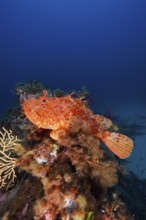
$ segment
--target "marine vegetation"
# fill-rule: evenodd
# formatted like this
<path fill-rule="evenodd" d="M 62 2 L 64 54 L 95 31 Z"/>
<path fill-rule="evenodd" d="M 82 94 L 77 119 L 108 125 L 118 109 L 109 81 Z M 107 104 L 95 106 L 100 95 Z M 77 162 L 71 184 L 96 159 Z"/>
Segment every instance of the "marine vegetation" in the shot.
<path fill-rule="evenodd" d="M 8 129 L 4 128 L 1 132 L 0 166 L 1 170 L 0 177 L 0 185 L 2 192 L 6 189 L 10 194 L 9 204 L 2 210 L 0 208 L 0 214 L 3 220 L 9 219 L 46 220 L 114 220 L 119 219 L 132 220 L 133 218 L 128 211 L 118 195 L 109 199 L 107 195 L 107 190 L 117 184 L 118 180 L 118 169 L 119 165 L 116 157 L 125 158 L 130 155 L 133 147 L 133 141 L 128 137 L 122 134 L 110 130 L 113 124 L 111 120 L 99 115 L 93 113 L 89 108 L 84 98 L 74 95 L 54 96 L 49 95 L 45 89 L 42 94 L 26 93 L 26 99 L 20 100 L 21 113 L 12 116 L 10 126 L 14 133 L 21 137 L 21 141 Z M 101 140 L 116 156 L 111 157 L 109 152 L 105 152 L 104 148 L 100 144 Z M 20 181 L 21 187 L 16 186 Z M 15 196 L 12 198 L 13 190 Z M 109 214 L 113 211 L 113 215 Z"/>

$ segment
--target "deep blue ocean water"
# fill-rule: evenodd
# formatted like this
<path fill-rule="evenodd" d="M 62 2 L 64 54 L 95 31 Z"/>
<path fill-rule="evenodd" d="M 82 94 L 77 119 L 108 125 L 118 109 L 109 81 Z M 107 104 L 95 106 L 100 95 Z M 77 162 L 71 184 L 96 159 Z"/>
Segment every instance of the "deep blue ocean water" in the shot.
<path fill-rule="evenodd" d="M 1 102 L 0 107 L 0 115 L 3 115 L 7 108 L 15 105 L 16 99 L 14 92 L 17 82 L 28 82 L 31 80 L 38 80 L 52 89 L 60 88 L 66 91 L 71 90 L 80 90 L 82 86 L 86 86 L 90 93 L 94 105 L 92 107 L 95 112 L 103 113 L 108 111 L 121 118 L 120 121 L 126 120 L 130 120 L 129 128 L 132 136 L 142 134 L 136 141 L 136 145 L 130 159 L 130 168 L 139 174 L 143 171 L 142 177 L 146 177 L 146 165 L 144 158 L 146 155 L 145 145 L 146 141 L 146 121 L 141 120 L 146 118 L 146 1 L 128 0 L 124 1 L 116 0 L 25 0 L 1 0 L 0 4 L 0 98 Z"/>
<path fill-rule="evenodd" d="M 20 1 L 0 0 L 0 74 L 1 78 L 0 83 L 0 96 L 1 100 L 0 111 L 4 111 L 8 106 L 13 105 L 15 101 L 15 97 L 11 91 L 15 89 L 16 83 L 23 81 L 24 82 L 31 80 L 39 80 L 52 89 L 59 88 L 66 90 L 75 89 L 79 90 L 82 86 L 86 86 L 90 93 L 96 95 L 98 108 L 100 108 L 101 103 L 108 103 L 110 109 L 114 103 L 116 105 L 132 99 L 142 100 L 143 104 L 146 100 L 146 30 L 145 26 L 146 22 L 146 1 L 127 0 L 129 1 L 105 0 L 31 0 Z"/>

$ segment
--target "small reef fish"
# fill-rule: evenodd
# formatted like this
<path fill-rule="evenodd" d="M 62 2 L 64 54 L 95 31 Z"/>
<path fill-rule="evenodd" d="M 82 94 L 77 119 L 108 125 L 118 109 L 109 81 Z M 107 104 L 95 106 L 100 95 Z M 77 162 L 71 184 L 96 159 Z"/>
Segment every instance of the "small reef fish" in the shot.
<path fill-rule="evenodd" d="M 120 133 L 106 131 L 112 125 L 112 121 L 100 115 L 96 115 L 87 107 L 86 103 L 79 98 L 74 98 L 70 95 L 63 97 L 49 97 L 47 91 L 43 91 L 43 95 L 37 98 L 30 98 L 26 100 L 22 104 L 22 108 L 24 113 L 29 120 L 39 128 L 47 129 L 51 129 L 50 137 L 56 140 L 61 140 L 61 138 L 72 134 L 76 134 L 82 132 L 86 135 L 91 135 L 95 136 L 101 140 L 114 154 L 123 159 L 129 157 L 132 151 L 133 147 L 133 143 L 132 139 Z"/>

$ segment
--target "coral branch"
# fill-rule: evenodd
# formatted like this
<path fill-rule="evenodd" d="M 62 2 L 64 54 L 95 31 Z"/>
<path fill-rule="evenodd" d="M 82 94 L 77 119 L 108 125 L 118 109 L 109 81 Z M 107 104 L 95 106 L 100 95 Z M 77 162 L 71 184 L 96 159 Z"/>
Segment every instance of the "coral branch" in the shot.
<path fill-rule="evenodd" d="M 2 131 L 0 131 L 0 188 L 5 187 L 6 187 L 6 189 L 10 188 L 13 185 L 15 177 L 16 177 L 15 172 L 16 158 L 11 157 L 12 149 L 13 151 L 18 143 L 16 142 L 21 141 L 16 137 L 18 136 L 13 136 L 12 131 L 7 131 L 3 126 Z"/>

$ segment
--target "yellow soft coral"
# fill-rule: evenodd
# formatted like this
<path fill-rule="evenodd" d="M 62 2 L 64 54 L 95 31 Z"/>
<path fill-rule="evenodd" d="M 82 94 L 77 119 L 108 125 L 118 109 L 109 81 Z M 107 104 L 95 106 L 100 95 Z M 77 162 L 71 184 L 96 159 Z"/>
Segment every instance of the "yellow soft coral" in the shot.
<path fill-rule="evenodd" d="M 16 162 L 16 158 L 13 158 L 11 155 L 12 149 L 13 151 L 16 146 L 18 141 L 17 135 L 16 137 L 12 135 L 12 131 L 10 130 L 11 131 L 6 130 L 3 126 L 2 131 L 0 131 L 0 188 L 5 187 L 6 185 L 6 189 L 10 188 L 13 185 L 15 177 L 16 177 L 14 167 L 15 169 Z"/>

